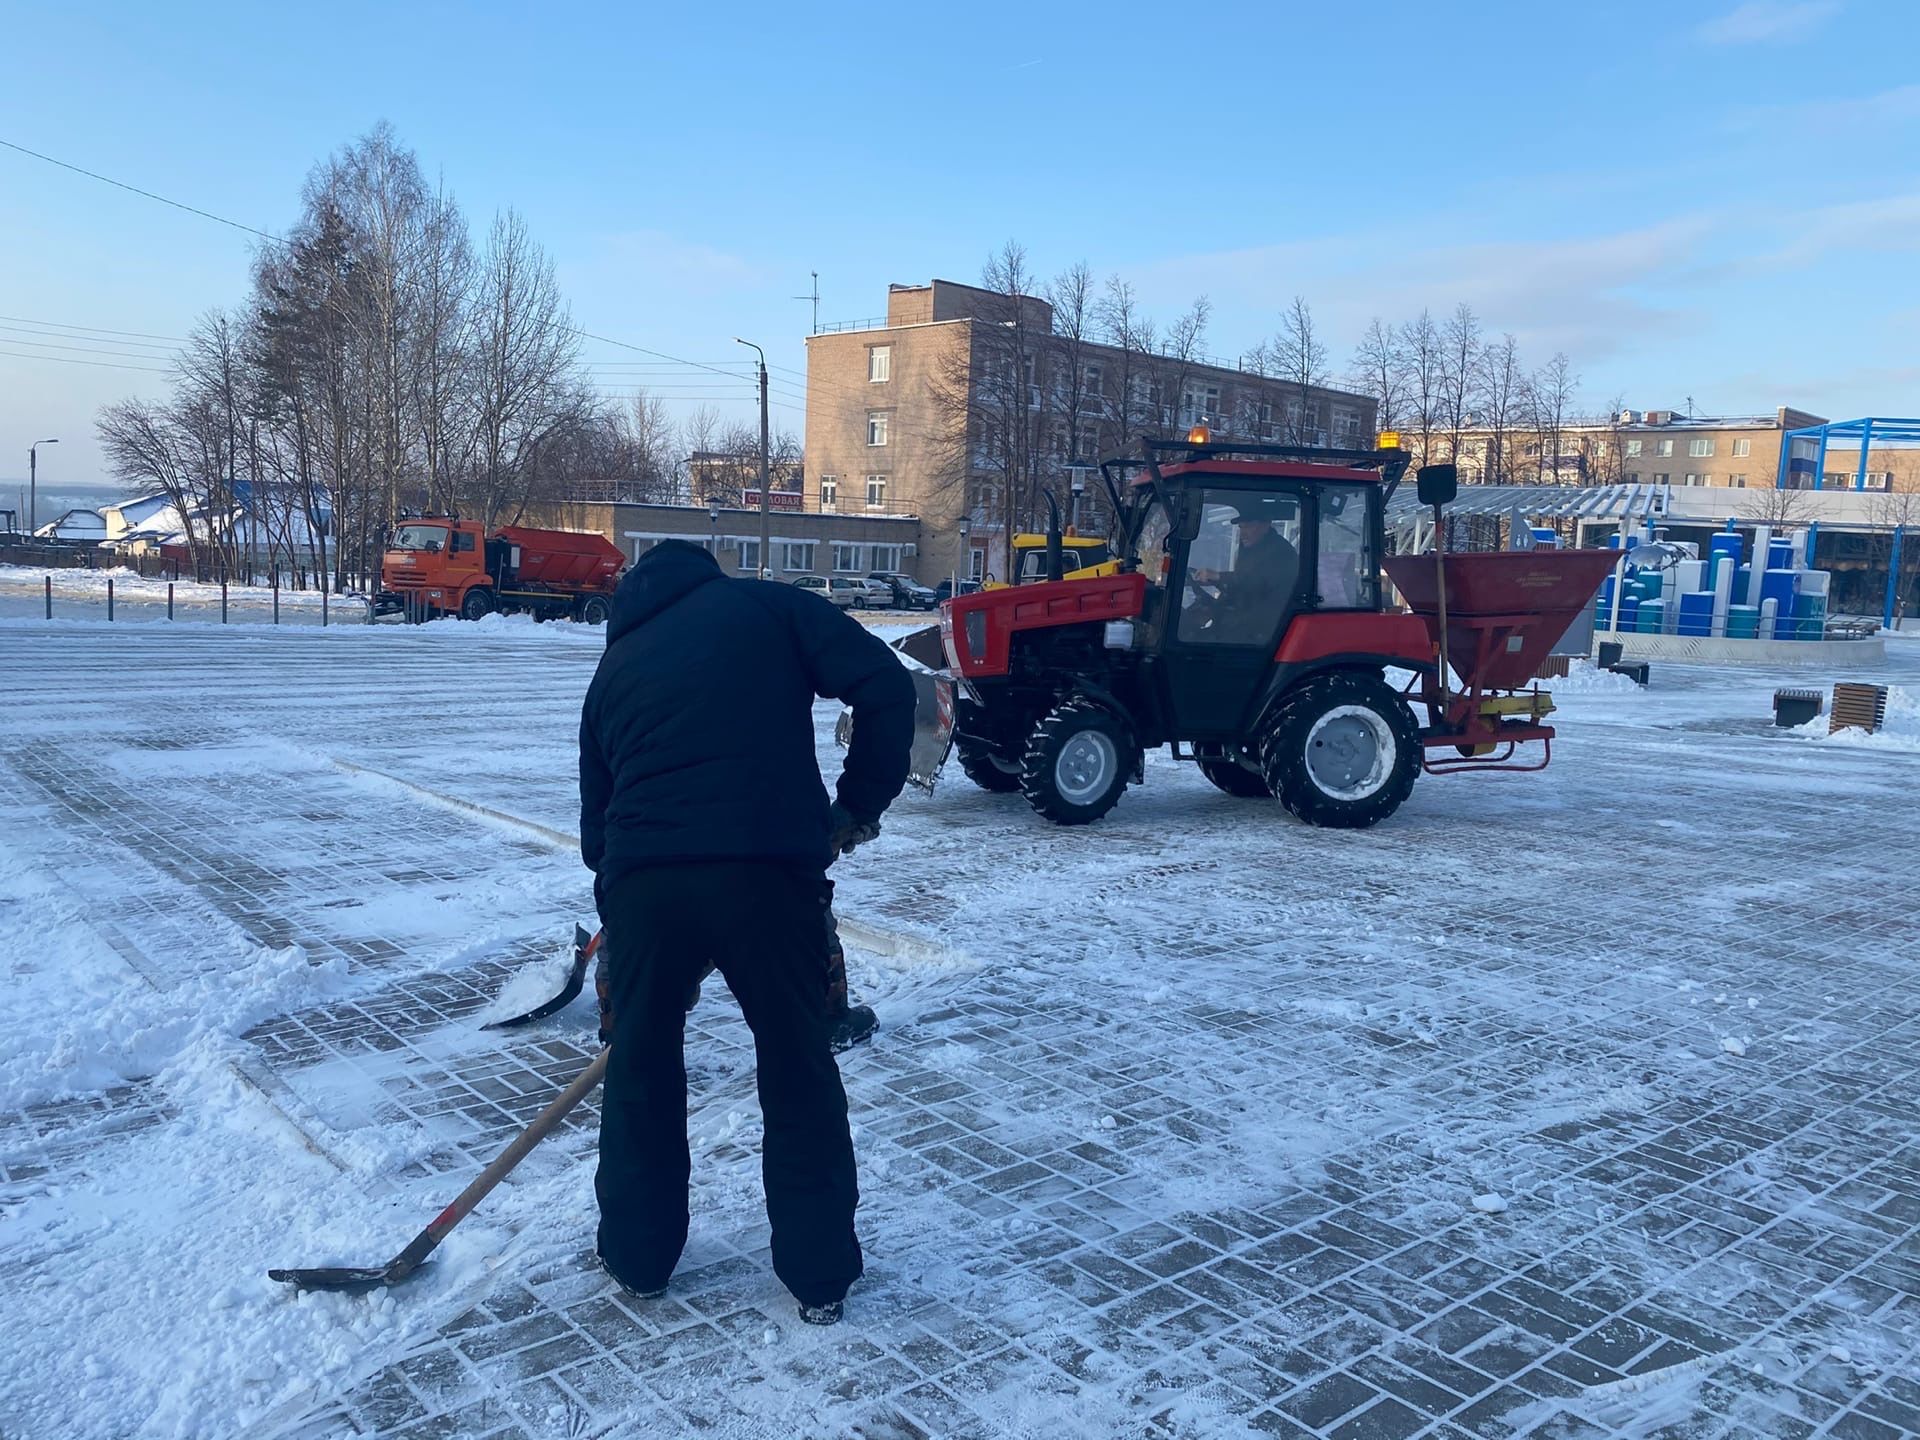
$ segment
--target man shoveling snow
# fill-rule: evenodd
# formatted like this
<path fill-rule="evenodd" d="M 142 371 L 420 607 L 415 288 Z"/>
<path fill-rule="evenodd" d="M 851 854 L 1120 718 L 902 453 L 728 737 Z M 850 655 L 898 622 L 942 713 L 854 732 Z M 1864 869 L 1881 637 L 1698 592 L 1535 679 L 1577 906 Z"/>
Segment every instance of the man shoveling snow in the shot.
<path fill-rule="evenodd" d="M 688 998 L 711 967 L 723 975 L 753 1033 L 765 1130 L 763 1167 L 775 1270 L 810 1323 L 833 1324 L 863 1263 L 853 1223 L 858 1194 L 845 1095 L 832 1054 L 834 957 L 826 866 L 879 833 L 879 818 L 906 783 L 916 702 L 911 678 L 885 644 L 826 601 L 789 585 L 725 577 L 710 554 L 686 542 L 662 541 L 637 562 L 616 591 L 605 652 L 584 702 L 580 737 L 581 838 L 607 940 L 612 1032 L 600 1135 L 598 1256 L 629 1292 L 662 1293 L 687 1239 L 689 1165 L 683 1039 Z M 816 695 L 844 699 L 857 717 L 835 800 L 830 803 L 815 761 L 811 707 Z"/>

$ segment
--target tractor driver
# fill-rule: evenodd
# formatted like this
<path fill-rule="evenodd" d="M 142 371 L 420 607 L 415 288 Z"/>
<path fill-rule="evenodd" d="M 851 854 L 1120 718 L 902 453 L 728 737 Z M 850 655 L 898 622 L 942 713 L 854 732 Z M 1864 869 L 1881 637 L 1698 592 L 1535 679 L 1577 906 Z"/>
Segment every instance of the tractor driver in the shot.
<path fill-rule="evenodd" d="M 1217 588 L 1213 598 L 1202 597 L 1203 611 L 1198 617 L 1203 627 L 1193 638 L 1224 643 L 1256 643 L 1268 639 L 1296 585 L 1299 563 L 1297 549 L 1275 529 L 1272 502 L 1249 500 L 1235 507 L 1236 546 L 1231 571 L 1196 569 L 1191 572 L 1193 581 Z"/>

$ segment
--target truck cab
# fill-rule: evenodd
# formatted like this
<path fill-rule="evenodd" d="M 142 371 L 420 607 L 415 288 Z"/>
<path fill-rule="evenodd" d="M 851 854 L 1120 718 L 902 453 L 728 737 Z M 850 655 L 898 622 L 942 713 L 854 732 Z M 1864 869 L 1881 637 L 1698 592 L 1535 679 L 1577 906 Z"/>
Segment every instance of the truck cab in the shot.
<path fill-rule="evenodd" d="M 382 559 L 382 597 L 391 597 L 385 610 L 376 602 L 376 613 L 396 613 L 409 608 L 421 611 L 459 614 L 466 618 L 478 618 L 492 608 L 491 604 L 470 601 L 470 596 L 487 593 L 486 543 L 479 523 L 436 516 L 403 522 L 395 528 Z M 474 603 L 478 613 L 466 615 L 466 606 Z"/>

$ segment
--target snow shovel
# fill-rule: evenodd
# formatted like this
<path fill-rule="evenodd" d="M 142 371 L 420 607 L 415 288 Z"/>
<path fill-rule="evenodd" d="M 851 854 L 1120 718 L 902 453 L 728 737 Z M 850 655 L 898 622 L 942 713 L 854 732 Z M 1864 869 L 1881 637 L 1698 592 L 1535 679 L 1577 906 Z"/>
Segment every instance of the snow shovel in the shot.
<path fill-rule="evenodd" d="M 593 1061 L 540 1115 L 392 1260 L 382 1267 L 321 1267 L 269 1270 L 268 1278 L 306 1290 L 328 1290 L 361 1293 L 400 1282 L 419 1269 L 455 1226 L 602 1081 L 611 1051 L 603 1048 Z"/>
<path fill-rule="evenodd" d="M 491 1030 L 514 1028 L 549 1016 L 568 1006 L 582 990 L 588 965 L 601 947 L 604 930 L 596 931 L 590 936 L 582 926 L 576 925 L 574 960 L 572 967 L 561 989 L 556 995 L 523 1014 L 486 1024 L 481 1028 Z"/>

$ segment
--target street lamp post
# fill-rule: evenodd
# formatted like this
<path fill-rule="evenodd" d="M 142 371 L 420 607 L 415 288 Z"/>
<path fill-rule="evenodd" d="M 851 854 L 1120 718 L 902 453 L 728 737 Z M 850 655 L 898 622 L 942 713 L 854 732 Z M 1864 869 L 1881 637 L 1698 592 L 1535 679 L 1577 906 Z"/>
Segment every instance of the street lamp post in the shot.
<path fill-rule="evenodd" d="M 969 543 L 971 527 L 970 517 L 963 515 L 957 524 L 958 545 L 955 566 L 950 578 L 950 598 L 959 594 L 959 582 L 958 568 L 962 560 L 966 562 L 971 573 Z"/>
<path fill-rule="evenodd" d="M 721 509 L 717 502 L 710 502 L 709 508 L 710 526 L 710 537 L 709 550 L 717 562 L 718 558 L 717 539 L 717 523 Z"/>
<path fill-rule="evenodd" d="M 30 473 L 28 534 L 30 538 L 37 529 L 37 450 L 40 445 L 48 445 L 59 443 L 56 437 L 35 442 L 30 448 Z"/>
<path fill-rule="evenodd" d="M 736 337 L 736 343 L 755 349 L 759 358 L 758 369 L 760 420 L 759 484 L 760 490 L 760 527 L 758 575 L 762 578 L 771 578 L 770 553 L 769 402 L 768 371 L 762 348 L 753 342 Z"/>
<path fill-rule="evenodd" d="M 1071 501 L 1069 525 L 1074 534 L 1078 535 L 1081 499 L 1085 489 L 1085 479 L 1082 473 L 1076 472 L 1071 481 Z"/>

